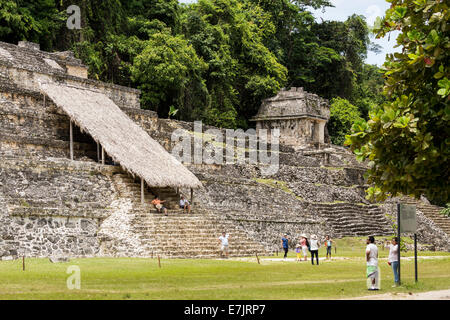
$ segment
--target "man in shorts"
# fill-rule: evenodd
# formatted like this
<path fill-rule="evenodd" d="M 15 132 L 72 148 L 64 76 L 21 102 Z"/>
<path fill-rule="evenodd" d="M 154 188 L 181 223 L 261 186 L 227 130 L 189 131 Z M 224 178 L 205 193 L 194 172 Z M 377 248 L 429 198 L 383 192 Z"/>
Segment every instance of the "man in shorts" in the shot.
<path fill-rule="evenodd" d="M 229 250 L 228 251 L 229 244 L 228 240 L 229 238 L 229 234 L 226 234 L 226 232 L 222 232 L 222 234 L 219 238 L 219 243 L 221 243 L 221 245 L 222 257 L 224 254 L 226 258 L 228 258 Z"/>
<path fill-rule="evenodd" d="M 161 204 L 165 202 L 165 201 L 160 200 L 158 196 L 155 196 L 154 200 L 150 203 L 153 204 L 156 209 L 158 213 L 164 213 L 165 216 L 168 216 L 167 209 Z"/>
<path fill-rule="evenodd" d="M 379 290 L 377 286 L 378 286 L 378 278 L 379 274 L 378 267 L 378 249 L 376 245 L 375 244 L 375 240 L 373 236 L 369 236 L 366 242 L 367 244 L 366 251 L 367 273 L 367 278 L 371 280 L 371 284 L 368 290 Z"/>
<path fill-rule="evenodd" d="M 183 197 L 185 196 L 181 196 L 179 204 L 181 210 L 182 209 L 183 209 L 183 213 L 186 213 L 186 210 L 188 210 L 188 213 L 189 215 L 191 211 L 191 207 L 188 200 Z"/>

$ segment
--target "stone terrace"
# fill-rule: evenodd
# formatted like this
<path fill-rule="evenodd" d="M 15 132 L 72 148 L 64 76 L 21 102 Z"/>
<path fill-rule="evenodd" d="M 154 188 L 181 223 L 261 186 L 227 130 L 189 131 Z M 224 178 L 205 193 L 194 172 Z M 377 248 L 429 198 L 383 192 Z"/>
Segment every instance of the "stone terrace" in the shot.
<path fill-rule="evenodd" d="M 230 233 L 231 256 L 273 253 L 279 249 L 281 233 L 289 233 L 295 240 L 301 233 L 337 236 L 393 235 L 392 222 L 386 217 L 393 212 L 391 207 L 370 204 L 364 198 L 364 166 L 356 162 L 352 154 L 342 147 L 330 146 L 324 149 L 305 149 L 298 152 L 281 144 L 279 152 L 280 165 L 277 174 L 263 175 L 261 166 L 245 164 L 203 165 L 185 165 L 203 182 L 203 187 L 195 192 L 192 215 L 186 215 L 176 208 L 177 191 L 168 189 L 162 190 L 148 188 L 144 191 L 147 204 L 140 204 L 140 183 L 117 166 L 99 164 L 97 146 L 89 136 L 75 130 L 74 141 L 75 161 L 69 161 L 69 118 L 38 90 L 38 81 L 51 79 L 103 91 L 116 102 L 123 111 L 169 151 L 173 149 L 172 132 L 181 128 L 193 135 L 194 124 L 158 118 L 154 112 L 139 109 L 139 91 L 102 83 L 67 74 L 61 70 L 49 70 L 31 65 L 17 66 L 17 61 L 27 60 L 21 54 L 34 56 L 35 51 L 1 43 L 0 65 L 0 257 L 25 255 L 43 257 L 55 255 L 82 256 L 156 256 L 177 258 L 219 257 L 218 237 L 223 230 Z M 438 235 L 442 240 L 435 248 L 444 248 L 446 224 L 434 224 L 427 218 L 422 220 L 427 229 L 418 240 L 426 242 L 430 235 Z M 161 194 L 173 204 L 168 217 L 157 214 L 148 202 L 155 194 Z M 49 55 L 38 51 L 36 61 L 52 59 L 65 70 L 67 61 L 56 55 Z M 5 49 L 12 50 L 6 61 Z M 189 198 L 190 190 L 180 190 Z"/>

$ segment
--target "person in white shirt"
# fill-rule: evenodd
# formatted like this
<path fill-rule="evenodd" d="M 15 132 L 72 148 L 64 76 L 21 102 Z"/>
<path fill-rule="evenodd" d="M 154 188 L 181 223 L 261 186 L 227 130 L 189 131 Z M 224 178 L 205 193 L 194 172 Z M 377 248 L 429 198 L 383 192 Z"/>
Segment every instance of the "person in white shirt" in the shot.
<path fill-rule="evenodd" d="M 391 243 L 387 247 L 390 249 L 388 259 L 388 263 L 392 268 L 394 275 L 394 283 L 393 287 L 395 287 L 399 285 L 399 275 L 398 271 L 399 267 L 398 258 L 398 238 L 396 237 L 394 238 L 393 238 Z"/>
<path fill-rule="evenodd" d="M 225 255 L 226 258 L 228 258 L 229 249 L 228 251 L 229 244 L 228 240 L 229 238 L 229 234 L 227 234 L 224 232 L 222 232 L 222 234 L 219 238 L 219 242 L 221 243 L 221 247 L 222 255 Z"/>
<path fill-rule="evenodd" d="M 367 270 L 367 278 L 370 278 L 371 282 L 371 286 L 370 286 L 369 290 L 378 290 L 377 283 L 378 285 L 378 274 L 379 276 L 378 267 L 378 249 L 376 245 L 375 244 L 375 240 L 373 236 L 369 236 L 367 240 L 366 254 Z"/>
<path fill-rule="evenodd" d="M 186 209 L 188 210 L 188 214 L 190 214 L 191 210 L 191 208 L 190 204 L 188 200 L 183 197 L 185 196 L 181 196 L 179 204 L 181 210 L 182 209 L 183 209 L 183 213 L 186 213 Z"/>
<path fill-rule="evenodd" d="M 311 237 L 310 245 L 311 259 L 312 265 L 314 265 L 314 256 L 316 256 L 316 260 L 318 266 L 319 265 L 318 250 L 320 246 L 320 244 L 318 240 L 316 235 L 312 234 Z"/>

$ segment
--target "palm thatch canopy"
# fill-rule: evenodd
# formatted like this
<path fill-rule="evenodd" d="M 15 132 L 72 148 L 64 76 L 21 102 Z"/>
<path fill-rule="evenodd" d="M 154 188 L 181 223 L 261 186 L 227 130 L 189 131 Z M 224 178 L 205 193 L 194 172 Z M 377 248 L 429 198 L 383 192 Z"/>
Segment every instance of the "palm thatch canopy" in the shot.
<path fill-rule="evenodd" d="M 201 183 L 196 176 L 187 169 L 174 157 L 170 154 L 146 132 L 129 118 L 113 101 L 100 92 L 52 83 L 41 84 L 42 89 L 55 104 L 59 107 L 84 131 L 91 135 L 94 140 L 102 145 L 107 154 L 127 171 L 142 178 L 149 186 L 160 187 L 186 187 L 195 188 L 200 187 Z"/>

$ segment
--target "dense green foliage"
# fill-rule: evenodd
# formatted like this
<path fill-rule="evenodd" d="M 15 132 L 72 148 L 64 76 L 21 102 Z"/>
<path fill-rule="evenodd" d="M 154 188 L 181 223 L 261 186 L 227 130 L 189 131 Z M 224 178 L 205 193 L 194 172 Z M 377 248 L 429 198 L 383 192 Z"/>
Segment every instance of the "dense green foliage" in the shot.
<path fill-rule="evenodd" d="M 384 65 L 384 74 L 386 78 L 385 93 L 390 101 L 370 111 L 370 121 L 359 121 L 353 128 L 353 132 L 348 138 L 348 143 L 361 160 L 368 159 L 370 167 L 368 174 L 369 182 L 376 185 L 368 190 L 368 198 L 382 199 L 388 194 L 394 195 L 401 193 L 418 197 L 423 194 L 434 203 L 443 204 L 449 201 L 450 191 L 449 180 L 450 128 L 450 66 L 449 4 L 445 1 L 407 0 L 389 0 L 392 4 L 384 19 L 378 21 L 377 31 L 379 38 L 394 30 L 402 30 L 396 41 L 403 48 L 402 52 L 390 55 Z"/>
<path fill-rule="evenodd" d="M 334 144 L 341 145 L 345 142 L 345 137 L 350 131 L 354 123 L 361 120 L 361 116 L 360 112 L 357 107 L 351 104 L 348 100 L 344 99 L 338 97 L 331 100 L 330 119 L 327 125 L 330 132 L 334 132 L 331 136 L 331 142 Z"/>
<path fill-rule="evenodd" d="M 0 3 L 0 40 L 15 43 L 20 40 L 39 42 L 43 51 L 71 50 L 88 65 L 91 78 L 142 89 L 142 108 L 156 110 L 161 117 L 169 116 L 188 121 L 199 119 L 210 125 L 247 128 L 249 119 L 257 112 L 262 99 L 274 95 L 283 87 L 299 86 L 329 99 L 340 97 L 357 106 L 364 118 L 373 105 L 380 102 L 380 94 L 383 80 L 376 67 L 365 65 L 364 60 L 371 47 L 368 28 L 362 16 L 353 15 L 343 22 L 333 21 L 316 22 L 309 10 L 330 7 L 330 0 L 200 0 L 189 5 L 181 4 L 176 0 L 41 0 L 35 1 L 5 0 Z M 81 30 L 70 30 L 66 27 L 67 9 L 71 5 L 78 5 L 81 10 Z M 332 137 L 336 134 L 333 129 L 329 131 Z"/>
<path fill-rule="evenodd" d="M 441 214 L 443 214 L 445 216 L 450 217 L 450 203 L 447 203 L 445 208 L 441 210 Z"/>

